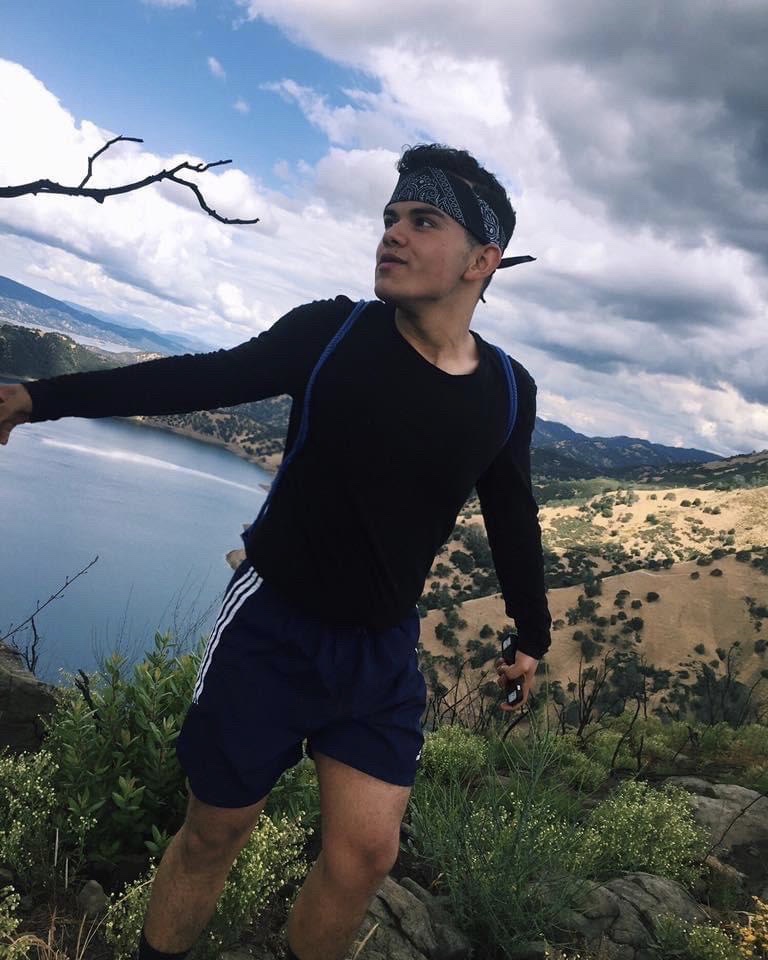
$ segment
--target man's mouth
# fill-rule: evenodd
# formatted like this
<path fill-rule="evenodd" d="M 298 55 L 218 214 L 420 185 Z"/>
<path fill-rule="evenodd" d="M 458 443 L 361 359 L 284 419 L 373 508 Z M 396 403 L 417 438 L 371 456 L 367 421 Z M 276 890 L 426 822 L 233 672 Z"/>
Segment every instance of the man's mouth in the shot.
<path fill-rule="evenodd" d="M 384 254 L 379 260 L 379 266 L 387 264 L 404 264 L 405 261 L 393 255 L 389 254 Z"/>

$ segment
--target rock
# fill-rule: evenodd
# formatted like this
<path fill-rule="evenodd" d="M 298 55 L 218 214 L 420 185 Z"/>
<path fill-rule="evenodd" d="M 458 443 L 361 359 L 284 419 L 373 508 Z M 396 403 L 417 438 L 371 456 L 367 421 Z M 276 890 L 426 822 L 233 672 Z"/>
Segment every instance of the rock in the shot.
<path fill-rule="evenodd" d="M 639 872 L 624 875 L 601 884 L 591 883 L 587 885 L 580 907 L 562 918 L 565 929 L 583 936 L 590 950 L 601 951 L 599 955 L 607 960 L 652 960 L 656 955 L 650 950 L 656 921 L 662 914 L 671 914 L 688 922 L 705 922 L 707 918 L 704 912 L 679 883 L 649 874 Z"/>
<path fill-rule="evenodd" d="M 349 954 L 350 959 L 365 941 L 359 960 L 471 960 L 473 953 L 472 948 L 465 936 L 451 924 L 442 898 L 435 897 L 409 878 L 401 885 L 388 876 L 379 889 L 371 904 L 356 941 Z"/>
<path fill-rule="evenodd" d="M 667 779 L 666 782 L 671 783 L 693 794 L 712 798 L 716 798 L 716 794 L 712 782 L 699 778 L 691 776 L 675 776 Z"/>
<path fill-rule="evenodd" d="M 717 857 L 711 855 L 706 857 L 704 863 L 712 872 L 731 884 L 737 887 L 746 887 L 748 878 L 745 874 L 730 865 L 722 863 Z"/>
<path fill-rule="evenodd" d="M 4 644 L 0 644 L 0 749 L 7 747 L 16 752 L 38 750 L 42 741 L 43 727 L 41 719 L 52 712 L 56 704 L 54 687 L 38 680 L 26 667 L 20 654 Z"/>
<path fill-rule="evenodd" d="M 765 863 L 768 856 L 768 798 L 755 791 L 733 784 L 707 783 L 696 778 L 672 777 L 666 781 L 690 790 L 690 785 L 697 788 L 691 791 L 691 804 L 696 822 L 709 833 L 709 843 L 712 853 L 720 862 L 733 868 L 747 878 L 747 886 L 751 893 L 764 886 L 766 875 Z M 702 791 L 698 784 L 705 784 L 706 792 Z"/>
<path fill-rule="evenodd" d="M 244 560 L 246 555 L 244 549 L 234 549 L 227 552 L 226 556 L 226 560 L 231 569 L 236 570 Z"/>
<path fill-rule="evenodd" d="M 93 919 L 97 917 L 106 909 L 108 902 L 108 898 L 99 882 L 95 880 L 89 880 L 85 884 L 78 895 L 77 900 L 79 905 L 83 912 L 88 918 Z"/>

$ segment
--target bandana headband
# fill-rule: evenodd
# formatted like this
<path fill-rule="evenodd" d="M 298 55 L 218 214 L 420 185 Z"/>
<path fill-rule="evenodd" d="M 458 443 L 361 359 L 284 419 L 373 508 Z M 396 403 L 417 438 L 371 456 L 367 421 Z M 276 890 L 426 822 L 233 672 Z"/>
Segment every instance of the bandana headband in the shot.
<path fill-rule="evenodd" d="M 401 175 L 389 203 L 408 201 L 427 203 L 439 209 L 457 222 L 482 243 L 493 244 L 504 250 L 508 241 L 498 216 L 486 200 L 479 196 L 466 181 L 443 169 L 432 167 L 424 167 L 412 172 Z M 504 258 L 499 264 L 501 268 L 536 259 L 529 256 Z"/>

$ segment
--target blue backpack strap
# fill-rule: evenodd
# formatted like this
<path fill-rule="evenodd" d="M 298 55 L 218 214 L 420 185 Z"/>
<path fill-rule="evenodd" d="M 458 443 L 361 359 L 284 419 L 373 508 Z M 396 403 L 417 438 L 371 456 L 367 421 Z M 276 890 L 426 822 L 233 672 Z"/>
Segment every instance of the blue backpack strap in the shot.
<path fill-rule="evenodd" d="M 518 409 L 518 394 L 516 380 L 514 372 L 510 358 L 502 348 L 494 345 L 496 350 L 499 355 L 507 383 L 509 404 L 507 426 L 503 447 L 509 440 L 516 422 Z"/>
<path fill-rule="evenodd" d="M 245 542 L 249 534 L 266 513 L 277 486 L 286 469 L 293 460 L 305 443 L 308 432 L 311 394 L 319 371 L 349 331 L 356 320 L 366 307 L 368 302 L 362 299 L 355 306 L 343 324 L 325 347 L 310 375 L 305 392 L 300 423 L 296 439 L 289 453 L 284 457 L 276 475 L 271 484 L 266 498 L 255 520 L 242 534 L 242 538 Z"/>

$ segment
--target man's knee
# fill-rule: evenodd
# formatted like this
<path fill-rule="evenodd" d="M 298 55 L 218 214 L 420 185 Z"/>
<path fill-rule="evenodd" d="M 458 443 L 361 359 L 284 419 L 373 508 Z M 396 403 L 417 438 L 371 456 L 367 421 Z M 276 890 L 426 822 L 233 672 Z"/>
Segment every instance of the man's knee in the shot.
<path fill-rule="evenodd" d="M 228 868 L 246 844 L 267 801 L 267 796 L 257 803 L 246 808 L 231 809 L 213 807 L 203 803 L 191 795 L 186 819 L 178 835 L 181 853 L 191 869 L 205 869 Z"/>
<path fill-rule="evenodd" d="M 377 887 L 389 873 L 396 862 L 399 851 L 399 835 L 397 840 L 388 842 L 366 843 L 345 843 L 323 848 L 322 853 L 323 866 L 331 878 L 341 885 L 348 886 L 356 890 L 362 886 Z"/>

